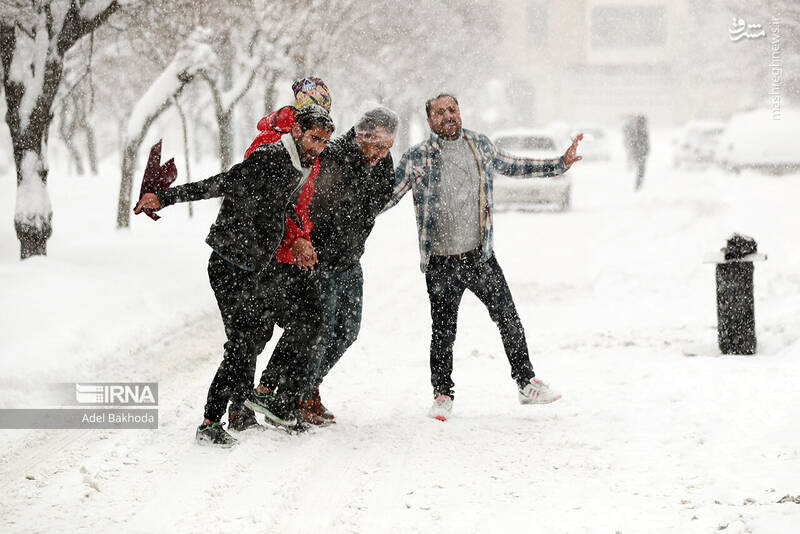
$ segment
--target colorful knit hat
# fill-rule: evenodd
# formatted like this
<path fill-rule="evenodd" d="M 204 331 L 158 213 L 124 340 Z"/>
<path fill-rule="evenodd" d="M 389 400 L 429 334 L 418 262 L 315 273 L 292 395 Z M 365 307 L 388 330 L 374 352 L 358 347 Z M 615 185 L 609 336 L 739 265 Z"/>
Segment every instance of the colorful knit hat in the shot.
<path fill-rule="evenodd" d="M 331 105 L 331 98 L 329 90 L 324 81 L 316 77 L 307 77 L 296 80 L 292 86 L 295 97 L 294 107 L 298 110 L 306 106 L 313 104 L 323 107 L 326 111 L 330 111 Z"/>

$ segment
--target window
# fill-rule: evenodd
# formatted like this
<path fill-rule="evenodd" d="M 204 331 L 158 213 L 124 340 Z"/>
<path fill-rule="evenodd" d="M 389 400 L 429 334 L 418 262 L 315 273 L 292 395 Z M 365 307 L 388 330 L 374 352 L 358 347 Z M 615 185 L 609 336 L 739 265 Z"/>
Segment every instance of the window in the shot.
<path fill-rule="evenodd" d="M 658 46 L 664 45 L 666 41 L 666 19 L 664 6 L 609 6 L 597 6 L 591 10 L 591 45 L 595 48 L 628 48 Z"/>
<path fill-rule="evenodd" d="M 546 0 L 528 0 L 526 10 L 527 32 L 527 43 L 529 47 L 541 47 L 547 41 L 547 27 L 548 5 Z"/>

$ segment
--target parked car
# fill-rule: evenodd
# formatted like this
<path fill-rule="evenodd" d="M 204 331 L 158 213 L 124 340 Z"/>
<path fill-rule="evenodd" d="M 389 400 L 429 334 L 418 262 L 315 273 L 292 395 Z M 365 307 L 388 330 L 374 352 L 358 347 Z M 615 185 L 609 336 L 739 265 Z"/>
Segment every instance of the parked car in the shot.
<path fill-rule="evenodd" d="M 497 209 L 533 210 L 547 206 L 563 211 L 569 209 L 571 200 L 571 181 L 568 175 L 543 178 L 521 176 L 512 177 L 496 174 L 494 184 L 494 204 Z M 555 136 L 550 131 L 525 129 L 501 132 L 495 135 L 493 140 L 498 149 L 511 154 L 529 158 L 546 159 L 559 157 L 564 153 Z"/>
<path fill-rule="evenodd" d="M 773 174 L 784 174 L 800 171 L 800 152 L 798 148 L 798 139 L 800 139 L 800 111 L 785 109 L 781 110 L 779 120 L 774 117 L 770 109 L 761 109 L 736 114 L 732 117 L 720 139 L 717 160 L 724 168 L 733 172 L 738 172 L 743 169 L 750 168 Z"/>
<path fill-rule="evenodd" d="M 718 145 L 726 126 L 725 122 L 715 121 L 689 121 L 678 133 L 673 142 L 673 166 L 693 168 L 698 167 L 706 167 L 714 162 Z"/>

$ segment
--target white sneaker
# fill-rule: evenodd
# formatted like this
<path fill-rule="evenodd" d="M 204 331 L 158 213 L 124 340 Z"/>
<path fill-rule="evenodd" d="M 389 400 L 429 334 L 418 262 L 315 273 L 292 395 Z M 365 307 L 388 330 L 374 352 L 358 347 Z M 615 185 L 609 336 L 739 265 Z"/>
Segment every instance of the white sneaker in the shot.
<path fill-rule="evenodd" d="M 435 400 L 428 413 L 429 417 L 445 422 L 452 412 L 453 401 L 451 397 L 447 395 L 440 395 L 435 398 Z"/>
<path fill-rule="evenodd" d="M 532 378 L 529 383 L 524 386 L 518 393 L 518 399 L 521 404 L 546 404 L 554 402 L 561 399 L 562 395 L 557 391 L 550 388 L 547 384 L 536 378 Z"/>

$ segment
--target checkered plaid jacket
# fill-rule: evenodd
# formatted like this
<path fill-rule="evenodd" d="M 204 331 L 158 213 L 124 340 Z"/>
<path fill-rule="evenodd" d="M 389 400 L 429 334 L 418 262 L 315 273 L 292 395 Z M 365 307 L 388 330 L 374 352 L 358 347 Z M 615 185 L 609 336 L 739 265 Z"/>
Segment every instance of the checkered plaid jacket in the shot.
<path fill-rule="evenodd" d="M 436 217 L 440 197 L 439 190 L 441 179 L 441 156 L 438 136 L 432 132 L 427 140 L 409 149 L 402 157 L 395 170 L 395 185 L 393 195 L 385 209 L 392 207 L 411 189 L 413 194 L 421 260 L 420 267 L 424 273 L 431 257 L 432 241 L 437 222 Z M 482 238 L 482 261 L 489 259 L 493 253 L 493 178 L 495 173 L 511 176 L 538 177 L 550 177 L 559 175 L 566 171 L 563 158 L 538 160 L 513 156 L 498 149 L 485 135 L 464 129 L 463 135 L 475 156 L 478 167 L 480 180 L 479 203 Z"/>

